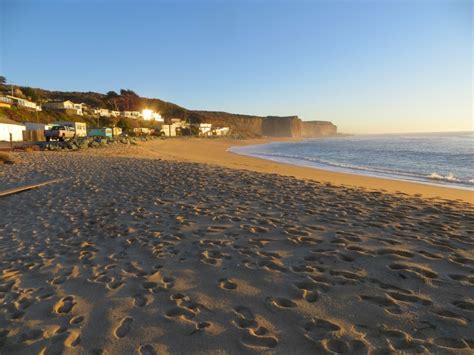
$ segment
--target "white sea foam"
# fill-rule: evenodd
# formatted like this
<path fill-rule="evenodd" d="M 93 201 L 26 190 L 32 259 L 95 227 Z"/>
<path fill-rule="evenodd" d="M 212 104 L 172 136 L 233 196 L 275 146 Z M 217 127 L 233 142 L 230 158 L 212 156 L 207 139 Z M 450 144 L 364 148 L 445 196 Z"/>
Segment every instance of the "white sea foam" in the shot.
<path fill-rule="evenodd" d="M 430 178 L 428 179 L 439 180 L 443 180 L 451 182 L 454 182 L 461 181 L 455 177 L 452 173 L 447 174 L 449 175 L 443 176 L 442 175 L 435 173 L 437 172 L 433 172 L 433 173 L 426 177 Z M 472 180 L 468 180 L 467 182 L 474 182 L 474 179 L 470 179 Z"/>

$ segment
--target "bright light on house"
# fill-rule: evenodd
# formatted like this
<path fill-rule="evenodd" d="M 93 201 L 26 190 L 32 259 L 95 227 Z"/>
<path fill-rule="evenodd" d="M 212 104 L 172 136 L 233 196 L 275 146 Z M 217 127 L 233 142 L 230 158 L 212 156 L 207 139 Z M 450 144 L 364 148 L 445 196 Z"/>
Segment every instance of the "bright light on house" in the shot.
<path fill-rule="evenodd" d="M 142 112 L 143 118 L 145 120 L 151 120 L 153 117 L 153 111 L 148 109 L 144 109 Z"/>

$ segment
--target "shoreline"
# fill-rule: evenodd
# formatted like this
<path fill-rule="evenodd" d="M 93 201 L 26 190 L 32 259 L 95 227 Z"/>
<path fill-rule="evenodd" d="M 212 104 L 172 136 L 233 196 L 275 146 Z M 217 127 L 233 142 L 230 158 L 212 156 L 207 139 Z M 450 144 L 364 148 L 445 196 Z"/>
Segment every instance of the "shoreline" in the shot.
<path fill-rule="evenodd" d="M 378 191 L 393 194 L 411 195 L 418 197 L 451 200 L 457 200 L 474 204 L 474 195 L 472 191 L 426 184 L 422 182 L 415 182 L 347 173 L 294 165 L 253 157 L 246 156 L 227 151 L 232 147 L 272 143 L 277 142 L 297 142 L 303 140 L 299 138 L 260 138 L 240 140 L 227 138 L 212 139 L 194 138 L 173 138 L 175 139 L 157 140 L 146 142 L 140 142 L 137 146 L 123 147 L 118 148 L 112 147 L 105 150 L 98 150 L 96 154 L 105 155 L 133 157 L 147 159 L 160 159 L 201 163 L 220 166 L 227 168 L 253 171 L 263 173 L 270 173 L 285 176 L 292 176 L 298 179 L 311 180 L 333 185 L 365 189 L 371 191 Z M 86 150 L 85 154 L 90 154 Z"/>
<path fill-rule="evenodd" d="M 412 178 L 414 179 L 394 176 L 388 174 L 372 172 L 372 174 L 368 171 L 362 169 L 358 170 L 360 173 L 351 172 L 351 168 L 337 167 L 329 164 L 319 163 L 319 166 L 310 164 L 304 165 L 304 159 L 294 158 L 295 162 L 294 164 L 289 160 L 287 161 L 262 157 L 255 154 L 235 151 L 233 148 L 241 148 L 238 146 L 234 146 L 227 149 L 228 152 L 239 155 L 270 161 L 281 164 L 299 167 L 304 167 L 331 172 L 338 173 L 382 179 L 387 180 L 391 180 L 418 184 L 451 189 L 467 191 L 474 193 L 474 187 L 471 187 L 453 183 L 452 185 L 448 184 L 441 184 L 436 181 L 446 181 L 442 180 L 432 179 L 431 181 L 421 180 L 421 176 L 419 180 Z M 246 146 L 242 147 L 250 147 L 259 146 L 260 144 L 256 145 Z"/>

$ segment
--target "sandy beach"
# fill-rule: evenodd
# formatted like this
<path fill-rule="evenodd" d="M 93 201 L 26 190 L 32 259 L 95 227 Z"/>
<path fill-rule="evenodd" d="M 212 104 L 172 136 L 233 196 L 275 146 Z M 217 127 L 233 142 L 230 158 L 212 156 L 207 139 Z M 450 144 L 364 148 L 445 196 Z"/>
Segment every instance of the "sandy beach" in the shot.
<path fill-rule="evenodd" d="M 301 140 L 294 138 L 263 138 L 242 140 L 232 139 L 210 139 L 183 138 L 160 140 L 142 143 L 138 146 L 117 146 L 112 149 L 100 150 L 96 154 L 111 156 L 118 156 L 137 157 L 147 159 L 159 158 L 169 160 L 200 163 L 215 165 L 227 168 L 275 174 L 326 183 L 336 186 L 343 186 L 361 188 L 368 190 L 385 192 L 394 194 L 411 195 L 419 197 L 455 200 L 474 203 L 474 192 L 465 190 L 425 184 L 358 175 L 335 172 L 286 164 L 235 154 L 227 151 L 230 147 L 237 146 L 260 144 L 275 142 L 293 142 Z"/>
<path fill-rule="evenodd" d="M 0 354 L 14 354 L 201 354 L 273 353 L 284 354 L 448 353 L 471 354 L 474 350 L 474 276 L 474 216 L 472 192 L 295 167 L 239 156 L 225 151 L 228 146 L 266 142 L 262 140 L 249 141 L 172 139 L 72 153 L 48 152 L 15 153 L 18 164 L 0 166 L 1 190 L 57 179 L 55 183 L 40 188 L 0 198 Z"/>

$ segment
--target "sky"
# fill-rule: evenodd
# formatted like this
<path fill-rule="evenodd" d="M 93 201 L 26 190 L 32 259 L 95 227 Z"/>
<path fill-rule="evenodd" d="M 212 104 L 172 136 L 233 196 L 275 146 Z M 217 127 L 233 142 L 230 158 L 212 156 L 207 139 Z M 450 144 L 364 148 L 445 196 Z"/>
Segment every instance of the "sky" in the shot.
<path fill-rule="evenodd" d="M 0 73 L 11 83 L 54 90 L 106 92 L 110 90 L 131 89 L 142 96 L 159 98 L 188 108 L 260 115 L 297 115 L 304 120 L 328 120 L 336 124 L 342 133 L 436 132 L 473 130 L 473 13 L 473 3 L 469 0 L 346 1 L 268 0 L 149 1 L 73 0 L 0 0 Z"/>

